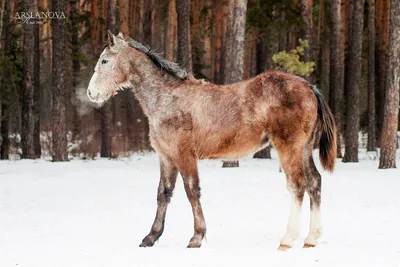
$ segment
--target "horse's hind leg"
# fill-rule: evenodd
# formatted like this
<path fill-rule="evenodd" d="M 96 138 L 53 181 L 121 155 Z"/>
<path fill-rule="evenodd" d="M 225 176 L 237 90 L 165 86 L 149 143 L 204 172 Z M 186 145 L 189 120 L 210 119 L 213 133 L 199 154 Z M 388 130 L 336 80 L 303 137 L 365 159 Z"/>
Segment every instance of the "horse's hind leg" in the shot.
<path fill-rule="evenodd" d="M 182 156 L 183 161 L 179 164 L 178 168 L 182 176 L 186 193 L 189 201 L 191 205 L 194 219 L 194 234 L 191 239 L 187 247 L 190 248 L 197 248 L 201 246 L 202 241 L 205 236 L 206 232 L 206 226 L 202 209 L 200 201 L 200 188 L 198 171 L 197 166 L 197 161 L 195 157 L 191 156 Z"/>
<path fill-rule="evenodd" d="M 292 196 L 291 206 L 289 220 L 287 227 L 287 230 L 284 236 L 281 240 L 279 250 L 285 250 L 292 247 L 293 241 L 297 239 L 299 234 L 301 206 L 302 206 L 306 183 L 306 175 L 303 168 L 304 150 L 304 146 L 300 145 L 296 146 L 290 146 L 276 147 L 281 161 L 282 166 L 286 174 L 287 180 L 287 187 Z"/>
<path fill-rule="evenodd" d="M 322 229 L 322 222 L 320 209 L 321 197 L 321 176 L 316 167 L 313 159 L 310 153 L 308 163 L 306 166 L 308 175 L 307 176 L 306 191 L 310 198 L 310 231 L 304 243 L 304 247 L 314 247 L 317 243 L 317 238 L 321 235 Z"/>
<path fill-rule="evenodd" d="M 143 240 L 139 247 L 150 247 L 154 245 L 155 241 L 157 241 L 162 234 L 163 233 L 166 214 L 167 206 L 172 196 L 173 191 L 175 187 L 177 175 L 177 170 L 170 160 L 164 156 L 160 156 L 160 180 L 158 188 L 157 199 L 157 211 L 155 219 L 150 232 Z"/>

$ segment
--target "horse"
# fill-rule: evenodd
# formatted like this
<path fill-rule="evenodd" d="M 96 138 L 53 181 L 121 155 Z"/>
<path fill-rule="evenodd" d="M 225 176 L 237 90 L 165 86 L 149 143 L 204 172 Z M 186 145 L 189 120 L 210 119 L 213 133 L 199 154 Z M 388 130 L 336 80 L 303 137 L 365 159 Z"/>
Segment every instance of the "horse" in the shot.
<path fill-rule="evenodd" d="M 228 85 L 218 85 L 202 80 L 196 79 L 177 64 L 164 59 L 149 47 L 121 34 L 116 36 L 108 31 L 108 41 L 96 65 L 87 89 L 87 95 L 91 102 L 103 103 L 122 90 L 131 90 L 138 100 L 149 122 L 149 138 L 152 146 L 159 156 L 160 178 L 157 194 L 157 208 L 156 215 L 149 234 L 142 240 L 140 247 L 152 247 L 163 233 L 167 207 L 172 197 L 178 173 L 182 176 L 185 190 L 192 209 L 194 220 L 194 233 L 189 242 L 188 248 L 200 247 L 206 232 L 206 225 L 200 200 L 200 183 L 197 162 L 202 159 L 237 159 L 247 155 L 253 154 L 271 144 L 276 150 L 286 177 L 287 187 L 292 197 L 290 214 L 286 232 L 280 242 L 279 250 L 286 250 L 292 247 L 299 234 L 299 218 L 305 191 L 310 197 L 310 226 L 309 233 L 304 242 L 304 247 L 315 247 L 322 231 L 321 206 L 321 176 L 316 167 L 313 158 L 314 141 L 319 142 L 319 158 L 324 169 L 333 173 L 336 156 L 336 127 L 333 115 L 318 89 L 302 78 L 288 73 L 272 71 L 262 73 L 252 78 Z"/>

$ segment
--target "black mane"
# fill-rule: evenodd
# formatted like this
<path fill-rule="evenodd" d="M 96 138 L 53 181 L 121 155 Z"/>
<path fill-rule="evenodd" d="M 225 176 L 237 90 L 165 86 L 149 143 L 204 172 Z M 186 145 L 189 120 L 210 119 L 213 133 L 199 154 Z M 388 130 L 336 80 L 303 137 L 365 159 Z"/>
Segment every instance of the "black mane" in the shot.
<path fill-rule="evenodd" d="M 158 53 L 154 51 L 148 46 L 143 45 L 140 43 L 132 39 L 128 39 L 127 41 L 129 45 L 130 46 L 142 52 L 148 56 L 149 58 L 159 69 L 164 71 L 171 75 L 180 79 L 184 80 L 188 78 L 188 74 L 185 69 L 183 69 L 176 63 L 167 60 L 161 57 Z"/>

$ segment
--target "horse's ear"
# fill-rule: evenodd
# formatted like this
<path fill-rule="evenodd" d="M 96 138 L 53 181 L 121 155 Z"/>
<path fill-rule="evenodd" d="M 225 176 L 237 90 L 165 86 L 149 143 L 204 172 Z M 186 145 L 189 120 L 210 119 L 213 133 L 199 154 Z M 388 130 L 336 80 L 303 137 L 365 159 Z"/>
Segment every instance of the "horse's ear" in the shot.
<path fill-rule="evenodd" d="M 112 34 L 110 30 L 107 30 L 108 36 L 108 43 L 112 45 L 116 44 L 115 43 L 114 40 L 115 36 Z"/>
<path fill-rule="evenodd" d="M 120 31 L 118 35 L 118 37 L 121 37 L 119 38 L 124 39 L 124 36 L 122 32 Z"/>

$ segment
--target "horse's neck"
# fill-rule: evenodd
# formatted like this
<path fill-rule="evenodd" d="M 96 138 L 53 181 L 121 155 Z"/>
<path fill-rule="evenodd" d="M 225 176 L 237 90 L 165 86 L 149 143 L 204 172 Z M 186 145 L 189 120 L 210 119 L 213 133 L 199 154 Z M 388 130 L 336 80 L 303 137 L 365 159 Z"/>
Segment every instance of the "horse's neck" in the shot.
<path fill-rule="evenodd" d="M 163 102 L 163 99 L 168 97 L 171 93 L 171 85 L 170 81 L 163 82 L 159 80 L 157 81 L 153 81 L 149 80 L 144 82 L 137 88 L 132 90 L 134 94 L 138 100 L 146 116 L 150 118 L 154 113 L 157 109 L 160 102 Z M 177 86 L 176 82 L 173 86 Z"/>

